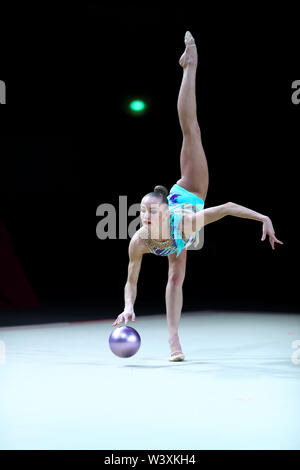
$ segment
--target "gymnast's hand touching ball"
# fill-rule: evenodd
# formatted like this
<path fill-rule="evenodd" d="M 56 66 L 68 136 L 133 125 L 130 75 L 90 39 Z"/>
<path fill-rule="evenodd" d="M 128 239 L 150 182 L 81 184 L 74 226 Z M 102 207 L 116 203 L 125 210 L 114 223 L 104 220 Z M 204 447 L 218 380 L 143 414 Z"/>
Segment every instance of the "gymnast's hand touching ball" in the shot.
<path fill-rule="evenodd" d="M 124 319 L 126 326 L 128 323 L 128 321 L 131 317 L 132 322 L 135 322 L 135 314 L 133 310 L 129 311 L 125 311 L 118 315 L 117 320 L 116 318 L 115 322 L 111 325 L 114 326 L 118 325 L 123 322 Z"/>

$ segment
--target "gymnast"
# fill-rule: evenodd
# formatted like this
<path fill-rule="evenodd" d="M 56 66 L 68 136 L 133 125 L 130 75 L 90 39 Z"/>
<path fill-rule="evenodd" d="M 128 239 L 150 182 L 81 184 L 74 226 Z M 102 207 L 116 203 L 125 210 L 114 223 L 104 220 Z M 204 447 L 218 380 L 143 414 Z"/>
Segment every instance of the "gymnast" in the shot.
<path fill-rule="evenodd" d="M 118 325 L 124 321 L 127 326 L 129 320 L 135 321 L 134 303 L 136 298 L 138 278 L 143 255 L 147 253 L 151 253 L 160 256 L 168 256 L 168 279 L 165 296 L 170 352 L 169 361 L 181 361 L 185 359 L 179 340 L 178 331 L 183 302 L 183 293 L 182 288 L 185 276 L 187 255 L 187 248 L 199 244 L 199 232 L 204 226 L 229 215 L 237 217 L 256 220 L 262 223 L 262 242 L 268 236 L 272 249 L 275 250 L 275 243 L 284 244 L 275 237 L 275 233 L 271 219 L 267 216 L 232 202 L 204 209 L 204 206 L 209 184 L 208 166 L 202 143 L 201 134 L 196 112 L 196 73 L 198 60 L 197 49 L 193 36 L 187 31 L 184 38 L 185 50 L 178 62 L 183 69 L 183 75 L 177 105 L 179 120 L 183 136 L 183 140 L 180 158 L 181 177 L 172 187 L 170 192 L 163 186 L 155 186 L 154 191 L 147 194 L 142 198 L 140 207 L 142 226 L 131 238 L 128 249 L 129 255 L 128 276 L 124 291 L 125 301 L 124 311 L 117 317 L 112 326 Z"/>

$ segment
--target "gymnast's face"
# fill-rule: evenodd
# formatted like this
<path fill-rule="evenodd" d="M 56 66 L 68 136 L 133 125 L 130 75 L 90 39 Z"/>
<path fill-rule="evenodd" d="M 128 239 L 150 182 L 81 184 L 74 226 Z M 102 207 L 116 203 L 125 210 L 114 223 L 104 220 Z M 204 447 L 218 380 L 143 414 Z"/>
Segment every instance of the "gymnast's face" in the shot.
<path fill-rule="evenodd" d="M 169 209 L 168 204 L 160 203 L 158 199 L 147 196 L 142 199 L 141 204 L 141 216 L 142 224 L 149 229 L 154 233 L 159 233 L 159 232 L 163 235 L 162 230 L 167 227 L 167 223 L 169 219 Z"/>

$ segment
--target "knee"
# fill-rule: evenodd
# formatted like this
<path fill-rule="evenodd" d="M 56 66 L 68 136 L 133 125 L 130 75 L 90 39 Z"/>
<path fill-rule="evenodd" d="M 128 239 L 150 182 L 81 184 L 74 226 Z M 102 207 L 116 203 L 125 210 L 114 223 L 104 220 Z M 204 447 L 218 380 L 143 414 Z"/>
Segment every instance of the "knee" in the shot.
<path fill-rule="evenodd" d="M 168 277 L 168 283 L 171 288 L 181 288 L 183 284 L 184 280 L 184 274 L 178 273 L 170 273 Z"/>
<path fill-rule="evenodd" d="M 197 120 L 195 120 L 185 124 L 185 125 L 183 128 L 183 132 L 184 136 L 191 137 L 195 136 L 195 137 L 199 138 L 200 137 L 201 139 L 201 132 L 199 124 Z"/>

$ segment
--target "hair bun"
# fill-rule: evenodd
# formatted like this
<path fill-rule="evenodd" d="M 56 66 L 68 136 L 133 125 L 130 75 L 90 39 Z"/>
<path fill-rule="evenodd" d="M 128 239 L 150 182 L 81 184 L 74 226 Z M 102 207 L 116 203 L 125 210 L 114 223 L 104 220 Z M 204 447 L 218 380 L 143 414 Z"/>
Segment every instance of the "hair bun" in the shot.
<path fill-rule="evenodd" d="M 168 191 L 166 187 L 159 185 L 157 186 L 155 186 L 154 191 L 154 192 L 158 192 L 164 195 L 165 196 L 169 195 L 168 194 Z"/>

